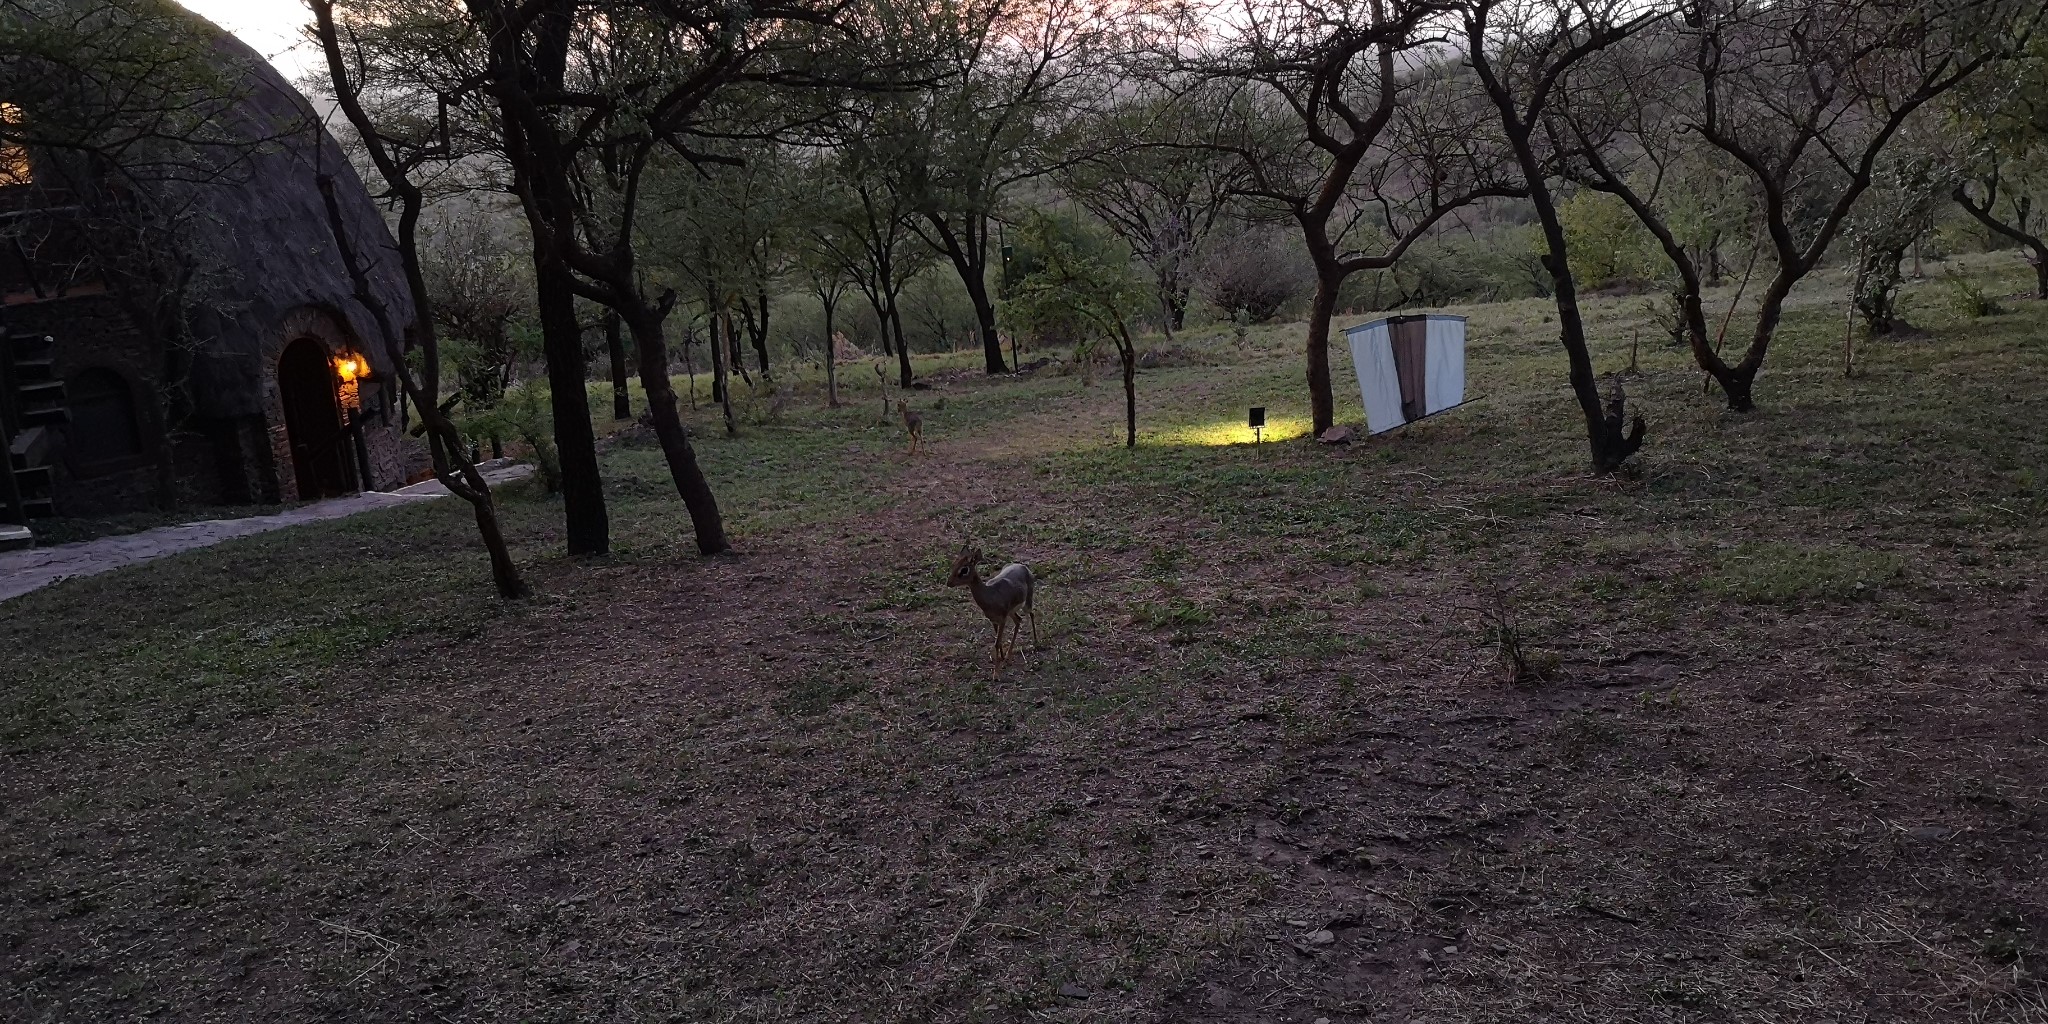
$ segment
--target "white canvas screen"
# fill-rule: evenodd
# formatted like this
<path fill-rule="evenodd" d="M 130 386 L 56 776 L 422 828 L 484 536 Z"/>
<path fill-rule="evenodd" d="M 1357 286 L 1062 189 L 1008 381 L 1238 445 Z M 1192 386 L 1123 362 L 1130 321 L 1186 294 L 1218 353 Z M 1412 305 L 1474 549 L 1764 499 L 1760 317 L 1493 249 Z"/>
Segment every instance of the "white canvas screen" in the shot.
<path fill-rule="evenodd" d="M 1427 322 L 1426 404 L 1428 413 L 1432 414 L 1463 404 L 1465 383 L 1464 346 L 1466 325 L 1465 320 L 1433 315 Z"/>
<path fill-rule="evenodd" d="M 1433 315 L 1380 319 L 1345 330 L 1366 413 L 1369 433 L 1378 434 L 1412 421 L 1456 406 L 1464 402 L 1464 344 L 1466 323 L 1463 317 Z M 1404 370 L 1409 391 L 1404 402 L 1403 385 Z"/>
<path fill-rule="evenodd" d="M 1369 433 L 1377 434 L 1395 428 L 1406 422 L 1402 414 L 1398 379 L 1387 322 L 1382 320 L 1347 330 L 1347 336 L 1366 414 Z"/>

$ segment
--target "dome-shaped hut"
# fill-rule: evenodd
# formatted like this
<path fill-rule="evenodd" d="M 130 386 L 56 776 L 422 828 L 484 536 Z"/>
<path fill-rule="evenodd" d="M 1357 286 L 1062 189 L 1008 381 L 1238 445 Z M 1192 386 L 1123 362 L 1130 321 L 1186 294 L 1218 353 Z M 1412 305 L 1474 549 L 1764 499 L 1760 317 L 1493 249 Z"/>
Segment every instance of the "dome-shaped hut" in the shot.
<path fill-rule="evenodd" d="M 316 178 L 332 175 L 354 248 L 367 260 L 373 288 L 399 327 L 413 323 L 414 311 L 380 210 L 306 98 L 248 46 L 193 14 L 165 5 L 195 59 L 210 68 L 222 94 L 198 99 L 203 136 L 90 160 L 29 142 L 1 155 L 0 242 L 0 440 L 10 449 L 12 472 L 0 474 L 0 521 L 38 514 L 83 515 L 178 503 L 292 502 L 401 485 L 416 457 L 404 435 L 398 391 L 385 347 L 338 254 Z M 32 121 L 45 113 L 0 94 L 0 115 Z"/>

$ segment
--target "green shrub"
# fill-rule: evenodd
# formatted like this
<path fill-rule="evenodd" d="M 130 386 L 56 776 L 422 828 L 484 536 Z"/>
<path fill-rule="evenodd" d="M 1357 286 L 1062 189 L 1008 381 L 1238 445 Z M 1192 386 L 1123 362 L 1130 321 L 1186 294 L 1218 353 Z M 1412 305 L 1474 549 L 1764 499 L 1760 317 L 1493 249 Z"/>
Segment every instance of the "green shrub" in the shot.
<path fill-rule="evenodd" d="M 2004 311 L 1997 301 L 1986 292 L 1984 288 L 1952 270 L 1946 276 L 1951 306 L 1961 315 L 1969 320 L 1998 315 Z"/>

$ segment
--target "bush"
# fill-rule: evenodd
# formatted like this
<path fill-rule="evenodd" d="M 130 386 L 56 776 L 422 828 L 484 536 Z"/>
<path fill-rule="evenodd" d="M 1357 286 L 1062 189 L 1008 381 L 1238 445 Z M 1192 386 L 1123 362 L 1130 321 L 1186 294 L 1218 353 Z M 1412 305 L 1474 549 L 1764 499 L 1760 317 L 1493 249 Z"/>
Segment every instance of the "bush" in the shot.
<path fill-rule="evenodd" d="M 1669 276 L 1667 264 L 1654 239 L 1620 198 L 1589 190 L 1581 191 L 1562 204 L 1559 209 L 1570 249 L 1570 267 L 1578 285 L 1588 291 L 1614 285 L 1655 281 Z"/>
<path fill-rule="evenodd" d="M 2001 314 L 2005 310 L 1983 288 L 1950 269 L 1946 276 L 1950 294 L 1950 301 L 1953 308 L 1965 318 L 1974 319 Z"/>
<path fill-rule="evenodd" d="M 1287 231 L 1269 228 L 1254 228 L 1214 243 L 1199 259 L 1194 275 L 1200 295 L 1234 320 L 1241 315 L 1255 324 L 1269 321 L 1290 302 L 1312 289 L 1314 276 L 1306 258 Z"/>
<path fill-rule="evenodd" d="M 459 424 L 465 436 L 478 443 L 488 439 L 521 441 L 532 451 L 538 471 L 548 494 L 559 493 L 561 474 L 558 454 L 553 441 L 553 425 L 550 405 L 542 388 L 530 385 L 507 389 L 497 405 L 465 415 Z"/>

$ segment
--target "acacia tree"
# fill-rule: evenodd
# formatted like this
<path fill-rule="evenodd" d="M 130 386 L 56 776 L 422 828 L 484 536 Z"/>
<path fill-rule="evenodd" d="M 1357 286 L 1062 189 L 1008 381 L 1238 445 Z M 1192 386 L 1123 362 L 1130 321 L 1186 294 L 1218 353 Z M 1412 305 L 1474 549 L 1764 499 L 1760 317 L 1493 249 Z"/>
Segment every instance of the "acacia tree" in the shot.
<path fill-rule="evenodd" d="M 1933 229 L 1937 213 L 1947 197 L 1955 160 L 1945 133 L 1927 130 L 1910 132 L 1912 136 L 1892 145 L 1872 169 L 1872 183 L 1842 227 L 1854 258 L 1850 298 L 1856 313 L 1863 317 L 1868 335 L 1892 335 L 1900 326 L 1896 313 L 1896 297 L 1904 278 L 1902 263 L 1908 250 Z M 1916 123 L 1924 129 L 1931 127 L 1924 119 Z"/>
<path fill-rule="evenodd" d="M 1591 89 L 1569 90 L 1560 106 L 1590 181 L 1621 198 L 1652 233 L 1680 276 L 1680 311 L 1695 360 L 1717 381 L 1734 411 L 1754 409 L 1753 390 L 1793 286 L 1819 266 L 1860 199 L 1877 179 L 1881 158 L 1916 113 L 2005 51 L 2013 31 L 2024 32 L 2041 16 L 2037 4 L 2031 17 L 2011 0 L 1816 0 L 1795 4 L 1753 0 L 1685 4 L 1683 24 L 1649 36 L 1630 58 L 1606 62 L 1603 88 L 1644 112 L 1630 119 L 1585 118 L 1584 112 L 1607 107 Z M 1670 210 L 1622 157 L 1666 148 L 1673 128 L 1724 156 L 1755 199 L 1761 234 L 1775 263 L 1746 349 L 1732 364 L 1718 353 L 1703 316 L 1700 264 L 1673 228 Z"/>
<path fill-rule="evenodd" d="M 653 296 L 643 288 L 636 229 L 647 171 L 665 153 L 693 156 L 688 141 L 706 104 L 720 89 L 762 74 L 747 67 L 767 47 L 762 37 L 779 38 L 822 15 L 802 2 L 758 5 L 736 24 L 725 11 L 660 4 L 584 11 L 577 0 L 466 0 L 474 22 L 487 41 L 479 73 L 483 90 L 496 105 L 513 192 L 521 201 L 546 275 L 564 271 L 563 286 L 616 312 L 633 340 L 650 419 L 679 495 L 689 512 L 700 552 L 709 556 L 729 549 L 721 515 L 680 418 L 668 369 L 665 323 L 678 298 L 672 289 Z M 608 55 L 559 72 L 553 65 L 554 52 L 567 53 L 572 36 L 578 53 Z M 602 155 L 613 174 L 601 189 L 589 175 L 590 161 Z M 581 372 L 576 381 L 556 384 L 581 389 Z"/>
<path fill-rule="evenodd" d="M 1133 273 L 1131 254 L 1114 240 L 1086 230 L 1064 230 L 1056 219 L 1039 213 L 1025 222 L 1020 240 L 1034 252 L 1034 267 L 1015 287 L 1003 310 L 1013 330 L 1082 338 L 1105 338 L 1118 350 L 1125 401 L 1126 447 L 1136 448 L 1135 376 L 1137 357 L 1133 325 L 1137 316 L 1154 301 L 1147 283 Z"/>
<path fill-rule="evenodd" d="M 822 224 L 798 236 L 799 247 L 795 262 L 798 274 L 809 293 L 819 301 L 823 316 L 823 355 L 829 409 L 840 407 L 837 388 L 837 345 L 835 327 L 835 316 L 838 306 L 852 282 L 834 251 L 821 240 L 821 233 L 832 229 Z"/>
<path fill-rule="evenodd" d="M 1568 358 L 1570 385 L 1584 417 L 1594 472 L 1603 474 L 1615 471 L 1640 448 L 1647 428 L 1639 413 L 1626 427 L 1627 411 L 1619 385 L 1603 403 L 1592 362 L 1565 229 L 1551 183 L 1560 148 L 1551 116 L 1576 88 L 1590 88 L 1573 77 L 1593 57 L 1626 41 L 1655 21 L 1657 11 L 1633 0 L 1471 0 L 1459 10 L 1466 43 L 1466 58 L 1495 110 L 1541 227 L 1559 322 L 1559 336 Z"/>
<path fill-rule="evenodd" d="M 1211 150 L 1190 150 L 1173 144 L 1199 134 L 1196 124 L 1186 123 L 1204 106 L 1191 98 L 1147 95 L 1121 102 L 1086 120 L 1081 130 L 1090 138 L 1083 146 L 1084 156 L 1055 175 L 1061 191 L 1075 199 L 1118 235 L 1153 275 L 1162 326 L 1168 338 L 1183 325 L 1192 287 L 1190 269 L 1212 234 L 1241 201 L 1237 194 L 1244 184 L 1244 170 L 1232 154 Z"/>
<path fill-rule="evenodd" d="M 445 202 L 429 208 L 428 213 L 441 213 L 420 226 L 421 262 L 444 356 L 453 366 L 466 403 L 480 407 L 495 404 L 507 390 L 522 358 L 518 338 L 533 319 L 531 282 L 521 272 L 516 255 L 518 244 L 501 236 L 498 212 L 474 203 Z"/>
<path fill-rule="evenodd" d="M 1223 27 L 1188 34 L 1198 42 L 1172 44 L 1165 55 L 1169 85 L 1207 112 L 1215 130 L 1179 145 L 1236 155 L 1244 178 L 1234 192 L 1294 221 L 1301 234 L 1317 279 L 1305 348 L 1313 433 L 1320 435 L 1334 424 L 1334 405 L 1329 366 L 1331 324 L 1343 283 L 1354 273 L 1389 268 L 1445 218 L 1481 199 L 1522 194 L 1486 120 L 1488 112 L 1441 54 L 1434 27 L 1446 9 L 1432 0 L 1351 0 L 1313 5 L 1282 0 L 1249 0 Z"/>
<path fill-rule="evenodd" d="M 740 251 L 738 284 L 735 303 L 764 381 L 773 384 L 768 344 L 772 293 L 789 268 L 791 217 L 803 205 L 778 146 L 760 146 L 752 149 L 727 192 L 736 215 L 737 229 L 726 241 Z"/>
<path fill-rule="evenodd" d="M 420 258 L 419 224 L 427 199 L 416 179 L 427 166 L 454 158 L 447 131 L 417 133 L 418 123 L 396 131 L 379 126 L 362 101 L 365 90 L 383 84 L 368 81 L 375 66 L 354 48 L 345 49 L 336 24 L 333 0 L 307 0 L 315 17 L 315 33 L 325 54 L 335 99 L 385 186 L 386 195 L 397 204 L 396 242 L 398 256 L 417 319 L 407 337 L 371 287 L 361 241 L 350 236 L 336 196 L 332 170 L 323 171 L 318 181 L 330 227 L 359 301 L 370 313 L 404 391 L 426 429 L 435 476 L 454 494 L 469 503 L 491 561 L 494 580 L 502 598 L 522 597 L 527 591 L 500 531 L 491 487 L 469 456 L 460 431 L 439 404 L 441 356 L 432 296 Z"/>
<path fill-rule="evenodd" d="M 954 266 L 973 305 L 981 335 L 986 373 L 1006 373 L 994 302 L 989 292 L 991 228 L 1009 195 L 1020 185 L 1058 169 L 1076 156 L 1062 132 L 1076 111 L 1115 85 L 1103 75 L 1126 21 L 1140 3 L 1103 4 L 1092 0 L 949 0 L 932 5 L 926 21 L 943 44 L 943 87 L 926 90 L 916 103 L 896 107 L 901 122 L 890 134 L 916 143 L 895 148 L 883 169 L 917 214 L 910 227 Z"/>
<path fill-rule="evenodd" d="M 911 200 L 877 169 L 899 140 L 877 134 L 847 149 L 823 176 L 824 182 L 814 190 L 809 245 L 818 258 L 831 260 L 867 299 L 879 325 L 885 354 L 893 351 L 897 358 L 899 387 L 910 388 L 914 375 L 902 323 L 901 295 L 911 280 L 931 261 L 931 250 L 919 243 L 912 224 L 919 215 Z"/>
<path fill-rule="evenodd" d="M 2036 276 L 2035 297 L 2048 300 L 2048 38 L 2035 38 L 2027 55 L 2001 64 L 1958 91 L 1948 113 L 1965 149 L 1960 173 L 1949 194 L 1961 208 L 1991 232 L 2021 247 Z"/>

